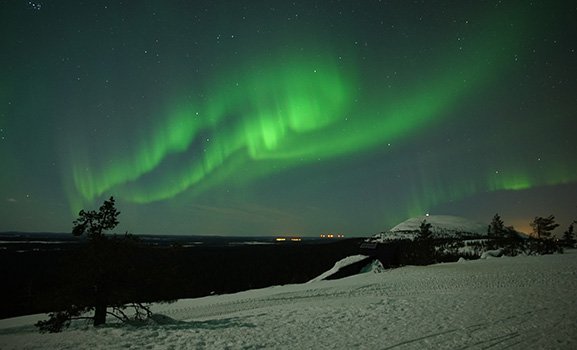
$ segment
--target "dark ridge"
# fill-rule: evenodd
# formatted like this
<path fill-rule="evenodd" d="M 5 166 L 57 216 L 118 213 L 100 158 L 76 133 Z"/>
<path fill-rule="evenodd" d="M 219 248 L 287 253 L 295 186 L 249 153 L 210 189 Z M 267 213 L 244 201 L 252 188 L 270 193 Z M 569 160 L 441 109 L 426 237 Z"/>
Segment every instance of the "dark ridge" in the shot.
<path fill-rule="evenodd" d="M 200 297 L 212 294 L 223 294 L 270 286 L 306 282 L 330 269 L 336 261 L 358 253 L 362 239 L 346 239 L 335 241 L 324 241 L 320 245 L 318 240 L 288 244 L 244 245 L 203 245 L 189 248 L 176 244 L 154 245 L 141 245 L 131 257 L 136 268 L 120 280 L 113 281 L 117 287 L 128 293 L 128 299 L 148 302 Z M 74 268 L 85 245 L 77 243 L 61 250 L 31 250 L 19 252 L 7 249 L 0 251 L 0 273 L 3 277 L 3 287 L 0 292 L 2 300 L 9 301 L 0 304 L 0 318 L 47 312 L 57 310 L 65 295 L 78 286 L 82 278 L 82 272 Z"/>

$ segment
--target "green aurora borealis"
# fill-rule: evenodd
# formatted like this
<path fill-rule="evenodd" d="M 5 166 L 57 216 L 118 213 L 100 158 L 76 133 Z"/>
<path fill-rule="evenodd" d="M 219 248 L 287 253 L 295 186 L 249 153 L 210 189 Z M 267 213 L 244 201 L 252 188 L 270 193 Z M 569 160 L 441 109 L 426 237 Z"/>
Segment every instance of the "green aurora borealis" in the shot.
<path fill-rule="evenodd" d="M 66 230 L 78 209 L 96 207 L 106 196 L 115 195 L 123 212 L 122 227 L 138 233 L 267 235 L 282 232 L 309 234 L 336 231 L 357 235 L 385 229 L 408 217 L 430 213 L 461 215 L 487 222 L 495 211 L 523 230 L 532 216 L 554 214 L 566 222 L 577 216 L 574 200 L 577 186 L 577 167 L 574 157 L 576 71 L 568 62 L 575 62 L 575 36 L 565 29 L 576 9 L 561 4 L 496 6 L 493 1 L 436 7 L 430 4 L 326 2 L 261 5 L 145 1 L 141 7 L 113 2 L 89 5 L 44 3 L 39 11 L 22 1 L 2 6 L 2 41 L 8 49 L 1 62 L 7 73 L 0 88 L 2 145 L 0 156 L 9 171 L 0 176 L 2 230 Z M 70 15 L 63 21 L 57 20 L 64 11 Z"/>

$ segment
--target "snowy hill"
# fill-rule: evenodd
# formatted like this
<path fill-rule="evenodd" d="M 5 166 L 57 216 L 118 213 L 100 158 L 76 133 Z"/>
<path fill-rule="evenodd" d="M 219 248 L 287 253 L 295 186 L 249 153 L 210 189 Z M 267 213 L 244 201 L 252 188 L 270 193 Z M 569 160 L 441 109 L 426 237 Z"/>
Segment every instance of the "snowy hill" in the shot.
<path fill-rule="evenodd" d="M 577 349 L 577 297 L 577 251 L 571 250 L 565 254 L 508 258 L 504 257 L 425 266 L 410 266 L 379 273 L 365 273 L 338 280 L 273 287 L 225 295 L 183 300 L 170 304 L 154 304 L 153 311 L 160 315 L 150 324 L 136 327 L 111 324 L 96 328 L 75 324 L 70 329 L 58 334 L 38 334 L 32 324 L 45 316 L 40 315 L 0 320 L 0 349 L 257 349 L 490 349 Z"/>
<path fill-rule="evenodd" d="M 395 226 L 387 232 L 376 234 L 372 239 L 380 240 L 413 239 L 417 236 L 420 224 L 425 220 L 432 225 L 431 229 L 434 238 L 472 238 L 485 237 L 487 230 L 487 224 L 483 224 L 461 217 L 445 215 L 431 215 L 427 216 L 422 216 L 411 218 Z"/>

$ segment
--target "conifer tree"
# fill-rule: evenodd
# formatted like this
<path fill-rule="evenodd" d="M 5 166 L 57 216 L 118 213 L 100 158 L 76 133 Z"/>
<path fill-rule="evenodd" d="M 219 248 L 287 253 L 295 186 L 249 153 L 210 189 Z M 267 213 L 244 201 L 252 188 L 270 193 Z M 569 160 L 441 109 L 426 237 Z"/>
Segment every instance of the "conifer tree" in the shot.
<path fill-rule="evenodd" d="M 577 223 L 575 220 L 574 222 L 570 224 L 566 231 L 564 233 L 562 239 L 563 245 L 567 247 L 574 247 L 576 242 L 574 230 L 574 224 Z"/>
<path fill-rule="evenodd" d="M 549 238 L 551 235 L 553 230 L 559 226 L 559 224 L 555 223 L 555 218 L 553 215 L 549 215 L 549 216 L 545 218 L 541 217 L 535 217 L 533 221 L 529 224 L 533 229 L 533 233 L 538 239 L 545 238 Z"/>
<path fill-rule="evenodd" d="M 488 228 L 488 236 L 492 238 L 497 238 L 502 237 L 504 236 L 506 232 L 506 227 L 505 229 L 504 223 L 499 214 L 495 214 Z"/>
<path fill-rule="evenodd" d="M 419 228 L 419 239 L 425 240 L 430 238 L 432 234 L 431 227 L 433 226 L 425 220 L 423 220 L 420 225 Z"/>
<path fill-rule="evenodd" d="M 87 211 L 81 210 L 77 219 L 73 221 L 74 226 L 72 232 L 74 236 L 80 236 L 84 235 L 91 240 L 97 240 L 105 238 L 104 234 L 109 231 L 114 229 L 117 226 L 119 222 L 117 218 L 120 213 L 115 207 L 115 201 L 113 197 L 110 197 L 109 200 L 104 201 L 103 205 L 100 207 L 98 212 L 94 211 L 95 210 Z"/>
<path fill-rule="evenodd" d="M 135 271 L 133 260 L 127 255 L 138 247 L 134 244 L 139 241 L 127 232 L 124 236 L 106 235 L 118 225 L 118 217 L 120 213 L 115 207 L 115 199 L 111 197 L 96 211 L 87 211 L 81 210 L 77 219 L 73 221 L 72 235 L 87 237 L 87 243 L 76 262 L 77 268 L 74 277 L 75 281 L 80 287 L 67 292 L 66 306 L 60 310 L 49 314 L 49 319 L 45 321 L 39 321 L 36 325 L 41 332 L 58 332 L 69 326 L 72 320 L 79 319 L 91 320 L 94 326 L 103 325 L 106 321 L 106 316 L 110 315 L 125 322 L 132 321 L 123 310 L 128 307 L 134 310 L 135 317 L 140 319 L 151 316 L 148 306 L 130 301 L 130 293 L 118 285 L 120 281 L 136 277 L 129 275 Z"/>
<path fill-rule="evenodd" d="M 78 219 L 73 222 L 74 226 L 72 231 L 73 235 L 78 236 L 84 235 L 90 240 L 92 245 L 91 256 L 92 260 L 87 268 L 94 269 L 94 278 L 93 285 L 94 297 L 93 301 L 94 313 L 94 327 L 105 323 L 106 315 L 108 286 L 106 281 L 107 277 L 106 245 L 104 241 L 107 239 L 105 233 L 115 228 L 119 222 L 117 218 L 120 213 L 115 207 L 115 201 L 113 197 L 108 200 L 104 201 L 98 212 L 93 210 L 89 211 L 80 210 Z"/>

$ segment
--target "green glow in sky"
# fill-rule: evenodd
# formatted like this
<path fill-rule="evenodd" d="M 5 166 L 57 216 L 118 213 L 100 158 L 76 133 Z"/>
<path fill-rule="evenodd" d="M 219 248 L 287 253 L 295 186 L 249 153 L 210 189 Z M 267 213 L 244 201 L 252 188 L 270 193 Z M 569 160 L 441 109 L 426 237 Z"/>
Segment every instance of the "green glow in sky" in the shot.
<path fill-rule="evenodd" d="M 570 223 L 573 193 L 577 187 L 577 164 L 574 159 L 576 67 L 574 9 L 568 2 L 518 2 L 306 1 L 226 2 L 210 1 L 146 2 L 146 7 L 127 1 L 85 2 L 63 0 L 30 12 L 25 2 L 8 1 L 0 13 L 3 72 L 0 93 L 0 231 L 67 231 L 78 210 L 98 207 L 103 199 L 114 196 L 124 214 L 123 223 L 129 231 L 148 233 L 205 234 L 270 234 L 286 230 L 311 234 L 330 229 L 359 235 L 385 229 L 409 217 L 430 213 L 468 216 L 483 221 L 499 213 L 519 216 L 518 221 L 552 212 Z"/>
<path fill-rule="evenodd" d="M 295 145 L 294 141 L 300 137 L 309 142 L 319 136 L 319 132 L 341 121 L 354 96 L 354 78 L 346 75 L 329 57 L 307 60 L 285 58 L 286 63 L 277 66 L 262 67 L 252 72 L 243 72 L 210 89 L 215 94 L 209 97 L 209 103 L 180 107 L 170 114 L 154 131 L 150 137 L 140 140 L 136 152 L 127 156 L 113 156 L 104 168 L 94 169 L 88 164 L 75 163 L 73 172 L 75 185 L 86 202 L 112 189 L 122 191 L 121 186 L 134 181 L 147 174 L 163 170 L 163 160 L 172 155 L 187 152 L 193 143 L 197 143 L 194 151 L 184 157 L 183 162 L 168 174 L 164 174 L 167 180 L 152 188 L 141 189 L 136 186 L 129 186 L 133 192 L 126 195 L 136 202 L 147 202 L 171 197 L 202 181 L 232 160 L 234 156 L 248 157 L 254 161 L 269 159 L 311 158 L 317 156 L 305 145 Z"/>
<path fill-rule="evenodd" d="M 208 85 L 205 100 L 178 105 L 160 118 L 151 132 L 141 132 L 134 144 L 138 145 L 125 152 L 106 155 L 106 162 L 94 164 L 79 161 L 90 157 L 78 155 L 73 166 L 73 175 L 76 191 L 81 197 L 74 195 L 73 203 L 88 203 L 105 193 L 115 193 L 130 201 L 144 203 L 171 198 L 187 190 L 198 191 L 227 182 L 252 180 L 283 169 L 299 166 L 312 162 L 370 150 L 413 135 L 444 119 L 461 100 L 493 80 L 507 64 L 503 47 L 512 52 L 517 33 L 512 31 L 498 39 L 480 36 L 476 44 L 476 52 L 421 69 L 423 78 L 392 92 L 384 91 L 369 98 L 357 94 L 362 85 L 359 81 L 360 67 L 340 64 L 330 52 L 317 52 L 306 57 L 288 54 L 257 60 L 216 77 Z M 449 193 L 427 179 L 421 193 L 415 194 L 418 209 L 448 199 L 459 198 L 481 190 L 526 189 L 538 182 L 557 182 L 550 178 L 534 181 L 521 171 L 510 177 L 490 178 L 486 184 L 455 184 Z"/>
<path fill-rule="evenodd" d="M 449 108 L 467 91 L 467 87 L 475 84 L 480 62 L 476 62 L 469 71 L 462 67 L 444 72 L 427 82 L 419 84 L 400 98 L 382 97 L 361 109 L 354 105 L 357 87 L 355 74 L 341 68 L 327 56 L 319 56 L 323 59 L 299 59 L 283 58 L 283 63 L 249 71 L 221 80 L 227 82 L 209 89 L 215 92 L 204 105 L 181 107 L 167 117 L 166 122 L 155 129 L 151 137 L 140 141 L 140 146 L 135 154 L 128 157 L 115 157 L 102 169 L 92 169 L 86 165 L 75 164 L 74 173 L 75 183 L 84 200 L 89 201 L 107 191 L 120 192 L 132 201 L 147 202 L 169 198 L 200 183 L 226 165 L 236 156 L 246 160 L 236 165 L 253 168 L 255 174 L 262 175 L 264 171 L 256 162 L 268 160 L 282 160 L 285 167 L 300 165 L 321 158 L 330 158 L 369 149 L 411 134 L 434 120 L 443 116 L 443 111 Z M 182 163 L 161 175 L 163 180 L 139 186 L 138 179 L 165 170 L 163 161 L 172 155 L 186 153 Z M 187 152 L 195 141 L 194 152 Z M 481 55 L 479 61 L 487 58 Z"/>

